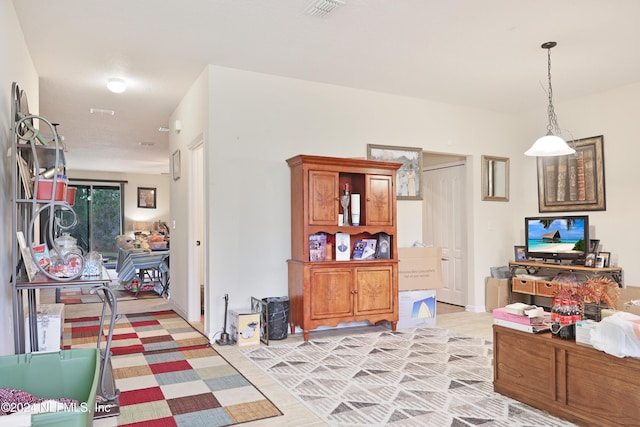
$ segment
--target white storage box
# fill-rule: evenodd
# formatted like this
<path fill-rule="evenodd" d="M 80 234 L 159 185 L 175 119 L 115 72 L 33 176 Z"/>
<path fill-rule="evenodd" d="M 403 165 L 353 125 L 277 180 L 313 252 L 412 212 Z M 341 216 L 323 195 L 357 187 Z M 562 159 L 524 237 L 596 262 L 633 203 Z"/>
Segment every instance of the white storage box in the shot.
<path fill-rule="evenodd" d="M 598 322 L 590 319 L 585 319 L 577 322 L 575 327 L 575 331 L 576 343 L 591 346 L 591 330 L 595 329 Z"/>
<path fill-rule="evenodd" d="M 230 335 L 231 339 L 235 340 L 238 346 L 260 345 L 260 313 L 255 313 L 248 310 L 245 311 L 231 310 L 229 311 L 230 329 Z"/>
<path fill-rule="evenodd" d="M 436 325 L 436 290 L 418 290 L 416 291 L 405 291 L 399 292 L 399 320 L 397 324 L 398 329 L 421 327 L 431 327 Z"/>
<path fill-rule="evenodd" d="M 64 304 L 39 304 L 37 308 L 38 349 L 38 351 L 48 352 L 61 350 L 61 344 L 64 328 Z M 25 322 L 25 352 L 31 352 L 29 326 L 29 317 L 27 314 Z"/>

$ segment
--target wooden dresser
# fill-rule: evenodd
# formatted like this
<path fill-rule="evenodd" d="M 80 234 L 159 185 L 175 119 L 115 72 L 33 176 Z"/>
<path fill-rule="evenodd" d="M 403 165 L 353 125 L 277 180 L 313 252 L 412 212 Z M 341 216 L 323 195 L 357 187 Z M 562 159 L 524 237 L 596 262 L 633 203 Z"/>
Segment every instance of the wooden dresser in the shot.
<path fill-rule="evenodd" d="M 633 358 L 618 358 L 571 340 L 564 340 L 549 333 L 531 334 L 493 325 L 494 365 L 494 391 L 583 426 L 640 426 L 640 360 Z"/>
<path fill-rule="evenodd" d="M 402 165 L 398 163 L 316 156 L 300 155 L 287 160 L 291 174 L 291 257 L 288 261 L 288 288 L 290 303 L 290 319 L 291 334 L 295 333 L 295 327 L 300 325 L 305 340 L 309 339 L 309 331 L 320 326 L 336 326 L 340 323 L 358 321 L 376 322 L 385 320 L 390 322 L 394 331 L 398 320 L 398 261 L 396 235 L 396 171 Z M 326 259 L 311 261 L 309 244 L 310 236 L 322 234 L 331 242 L 338 232 L 348 234 L 350 242 L 348 253 L 352 254 L 355 242 L 364 239 L 378 239 L 385 236 L 388 244 L 387 257 L 363 260 L 336 260 L 336 248 L 329 249 Z M 339 225 L 339 216 L 342 212 L 340 197 L 348 187 L 351 194 L 360 194 L 360 222 L 358 226 L 348 225 Z"/>

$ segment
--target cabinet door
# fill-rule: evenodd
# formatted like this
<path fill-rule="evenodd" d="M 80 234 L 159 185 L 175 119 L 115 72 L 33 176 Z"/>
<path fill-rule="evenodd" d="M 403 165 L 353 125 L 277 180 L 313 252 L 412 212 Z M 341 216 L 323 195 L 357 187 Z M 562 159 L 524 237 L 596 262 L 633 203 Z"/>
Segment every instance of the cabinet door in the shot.
<path fill-rule="evenodd" d="M 339 176 L 337 172 L 317 171 L 309 171 L 309 225 L 337 225 L 339 208 L 338 200 L 339 182 Z"/>
<path fill-rule="evenodd" d="M 318 269 L 312 269 L 310 273 L 310 312 L 312 319 L 323 319 L 334 318 L 353 315 L 353 273 L 352 269 L 346 268 L 320 268 Z"/>
<path fill-rule="evenodd" d="M 367 175 L 366 184 L 367 197 L 366 220 L 366 225 L 373 226 L 382 226 L 393 225 L 393 194 L 392 177 L 388 175 Z"/>
<path fill-rule="evenodd" d="M 394 298 L 398 292 L 394 292 L 393 279 L 393 270 L 391 266 L 381 266 L 379 267 L 368 267 L 358 268 L 356 272 L 356 302 L 355 311 L 357 315 L 369 314 L 386 313 L 393 312 L 394 308 Z"/>

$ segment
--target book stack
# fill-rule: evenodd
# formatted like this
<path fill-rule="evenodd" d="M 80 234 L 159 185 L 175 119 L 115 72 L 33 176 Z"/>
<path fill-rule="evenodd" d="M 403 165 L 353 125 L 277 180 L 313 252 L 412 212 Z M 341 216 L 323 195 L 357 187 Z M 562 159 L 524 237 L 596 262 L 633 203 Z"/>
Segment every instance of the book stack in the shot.
<path fill-rule="evenodd" d="M 494 324 L 530 333 L 537 333 L 550 330 L 551 320 L 550 313 L 540 310 L 532 309 L 532 311 L 527 310 L 532 316 L 527 315 L 526 313 L 516 314 L 520 309 L 513 310 L 506 306 L 507 307 L 497 308 L 493 310 Z"/>

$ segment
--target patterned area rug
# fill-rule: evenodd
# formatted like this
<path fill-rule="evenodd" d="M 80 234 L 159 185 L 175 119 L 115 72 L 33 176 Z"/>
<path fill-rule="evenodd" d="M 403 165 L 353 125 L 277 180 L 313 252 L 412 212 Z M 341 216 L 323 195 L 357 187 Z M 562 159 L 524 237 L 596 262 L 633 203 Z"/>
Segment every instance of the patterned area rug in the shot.
<path fill-rule="evenodd" d="M 169 310 L 157 312 L 124 315 L 116 324 L 112 350 L 112 365 L 116 386 L 120 390 L 119 405 L 120 415 L 116 418 L 118 426 L 137 427 L 208 427 L 225 426 L 282 415 L 280 411 L 255 387 L 208 344 L 208 339 L 193 328 L 175 312 Z M 95 347 L 99 328 L 99 317 L 87 317 L 76 319 L 66 319 L 64 337 L 65 348 Z"/>
<path fill-rule="evenodd" d="M 295 342 L 244 349 L 243 354 L 282 385 L 331 426 L 448 426 L 455 427 L 485 425 L 498 426 L 574 426 L 572 424 L 493 392 L 492 343 L 483 339 L 466 337 L 442 328 L 418 328 L 392 332 L 375 332 L 315 339 L 305 342 Z"/>

